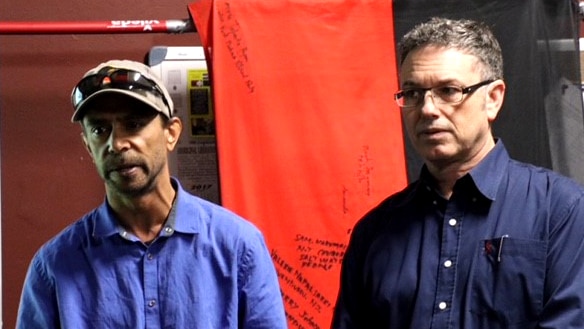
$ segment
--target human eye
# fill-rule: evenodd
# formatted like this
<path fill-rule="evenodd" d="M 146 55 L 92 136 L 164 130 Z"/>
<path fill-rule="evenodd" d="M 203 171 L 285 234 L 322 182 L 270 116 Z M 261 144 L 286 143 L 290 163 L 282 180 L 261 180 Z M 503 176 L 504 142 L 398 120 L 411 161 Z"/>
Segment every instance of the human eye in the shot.
<path fill-rule="evenodd" d="M 433 94 L 441 99 L 446 102 L 456 102 L 460 100 L 462 96 L 462 90 L 460 87 L 456 86 L 452 86 L 446 85 L 447 86 L 442 86 L 434 88 L 432 89 Z"/>
<path fill-rule="evenodd" d="M 108 131 L 108 129 L 106 126 L 100 125 L 93 125 L 88 128 L 90 128 L 89 130 L 92 135 L 96 137 L 100 137 L 106 135 Z"/>
<path fill-rule="evenodd" d="M 136 131 L 140 130 L 143 126 L 143 125 L 140 121 L 136 120 L 126 121 L 125 126 L 127 131 Z"/>
<path fill-rule="evenodd" d="M 143 118 L 128 118 L 130 119 L 126 120 L 124 125 L 127 131 L 131 132 L 135 132 L 140 130 L 145 127 L 148 123 L 149 121 Z"/>
<path fill-rule="evenodd" d="M 402 97 L 406 100 L 415 100 L 419 99 L 421 94 L 421 90 L 416 88 L 412 88 L 408 89 L 404 89 L 402 92 Z"/>
<path fill-rule="evenodd" d="M 434 88 L 435 93 L 436 93 L 439 95 L 453 95 L 457 94 L 461 92 L 461 88 L 460 88 L 456 86 L 442 86 L 440 87 Z"/>

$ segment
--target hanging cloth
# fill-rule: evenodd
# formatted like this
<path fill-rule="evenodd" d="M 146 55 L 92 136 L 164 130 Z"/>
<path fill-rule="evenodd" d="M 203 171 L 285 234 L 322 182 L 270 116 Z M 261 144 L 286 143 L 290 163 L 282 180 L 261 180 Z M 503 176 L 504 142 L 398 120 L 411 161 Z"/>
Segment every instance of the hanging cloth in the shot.
<path fill-rule="evenodd" d="M 300 0 L 199 0 L 188 6 L 206 52 L 214 96 L 222 205 L 255 223 L 263 232 L 278 272 L 290 328 L 329 328 L 337 292 L 341 262 L 352 228 L 358 219 L 383 199 L 407 185 L 400 111 L 393 101 L 393 93 L 398 89 L 393 31 L 392 2 L 384 0 L 365 1 L 361 0 L 326 1 Z"/>

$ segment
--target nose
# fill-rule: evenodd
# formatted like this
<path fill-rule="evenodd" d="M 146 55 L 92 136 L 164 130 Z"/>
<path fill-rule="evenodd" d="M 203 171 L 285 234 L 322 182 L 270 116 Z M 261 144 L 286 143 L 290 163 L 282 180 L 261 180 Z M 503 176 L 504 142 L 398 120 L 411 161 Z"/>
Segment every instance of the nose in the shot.
<path fill-rule="evenodd" d="M 428 115 L 433 116 L 437 115 L 437 108 L 435 105 L 434 96 L 431 90 L 426 90 L 423 96 L 420 110 L 423 115 Z"/>
<path fill-rule="evenodd" d="M 129 149 L 130 145 L 127 136 L 122 129 L 118 128 L 114 125 L 112 129 L 108 139 L 107 148 L 109 153 L 120 153 L 128 149 Z"/>

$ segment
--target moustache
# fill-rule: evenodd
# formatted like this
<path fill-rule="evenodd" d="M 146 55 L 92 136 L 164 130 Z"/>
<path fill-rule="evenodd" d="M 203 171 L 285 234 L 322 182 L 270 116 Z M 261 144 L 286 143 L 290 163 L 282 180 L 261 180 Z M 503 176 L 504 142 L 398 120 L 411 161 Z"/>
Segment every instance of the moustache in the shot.
<path fill-rule="evenodd" d="M 103 164 L 103 167 L 106 172 L 111 172 L 129 168 L 134 167 L 145 167 L 144 162 L 140 159 L 136 157 L 133 157 L 121 155 L 116 155 L 106 159 Z"/>
<path fill-rule="evenodd" d="M 446 125 L 442 124 L 430 123 L 421 123 L 415 127 L 415 130 L 416 134 L 426 134 L 431 133 L 442 132 L 451 131 L 450 127 Z"/>

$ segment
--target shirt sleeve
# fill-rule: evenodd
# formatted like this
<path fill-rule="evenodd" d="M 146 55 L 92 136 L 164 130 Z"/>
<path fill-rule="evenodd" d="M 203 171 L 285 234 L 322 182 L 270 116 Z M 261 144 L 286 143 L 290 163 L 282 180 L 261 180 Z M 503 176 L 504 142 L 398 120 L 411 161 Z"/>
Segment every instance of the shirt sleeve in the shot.
<path fill-rule="evenodd" d="M 33 259 L 28 269 L 24 284 L 17 316 L 16 325 L 16 329 L 44 329 L 59 328 L 58 311 L 56 302 L 54 285 L 50 281 L 42 261 L 41 257 L 37 254 Z"/>
<path fill-rule="evenodd" d="M 336 303 L 333 314 L 333 320 L 331 328 L 334 329 L 355 329 L 359 328 L 354 323 L 353 318 L 357 316 L 356 304 L 358 303 L 356 299 L 350 297 L 355 294 L 352 292 L 353 288 L 350 282 L 355 280 L 351 278 L 355 272 L 353 269 L 353 259 L 350 258 L 349 250 L 348 249 L 343 261 L 341 273 L 340 285 Z"/>
<path fill-rule="evenodd" d="M 367 307 L 367 301 L 362 294 L 364 290 L 360 285 L 363 281 L 361 276 L 363 265 L 362 256 L 365 252 L 364 247 L 360 242 L 369 240 L 364 235 L 362 228 L 358 225 L 354 230 L 344 257 L 341 269 L 339 290 L 336 303 L 333 312 L 332 329 L 356 329 L 367 328 L 369 324 L 365 322 L 367 317 L 362 310 Z"/>
<path fill-rule="evenodd" d="M 239 317 L 244 329 L 285 329 L 287 326 L 281 292 L 274 264 L 269 253 L 262 235 L 258 231 L 253 237 L 244 243 L 241 255 L 241 265 L 238 271 L 239 299 Z"/>
<path fill-rule="evenodd" d="M 540 319 L 538 328 L 550 328 L 561 329 L 584 328 L 584 313 L 582 309 L 584 301 L 584 196 L 582 192 L 579 193 L 563 193 L 554 201 L 560 204 L 552 214 L 547 260 L 546 285 L 545 285 L 543 310 Z"/>

